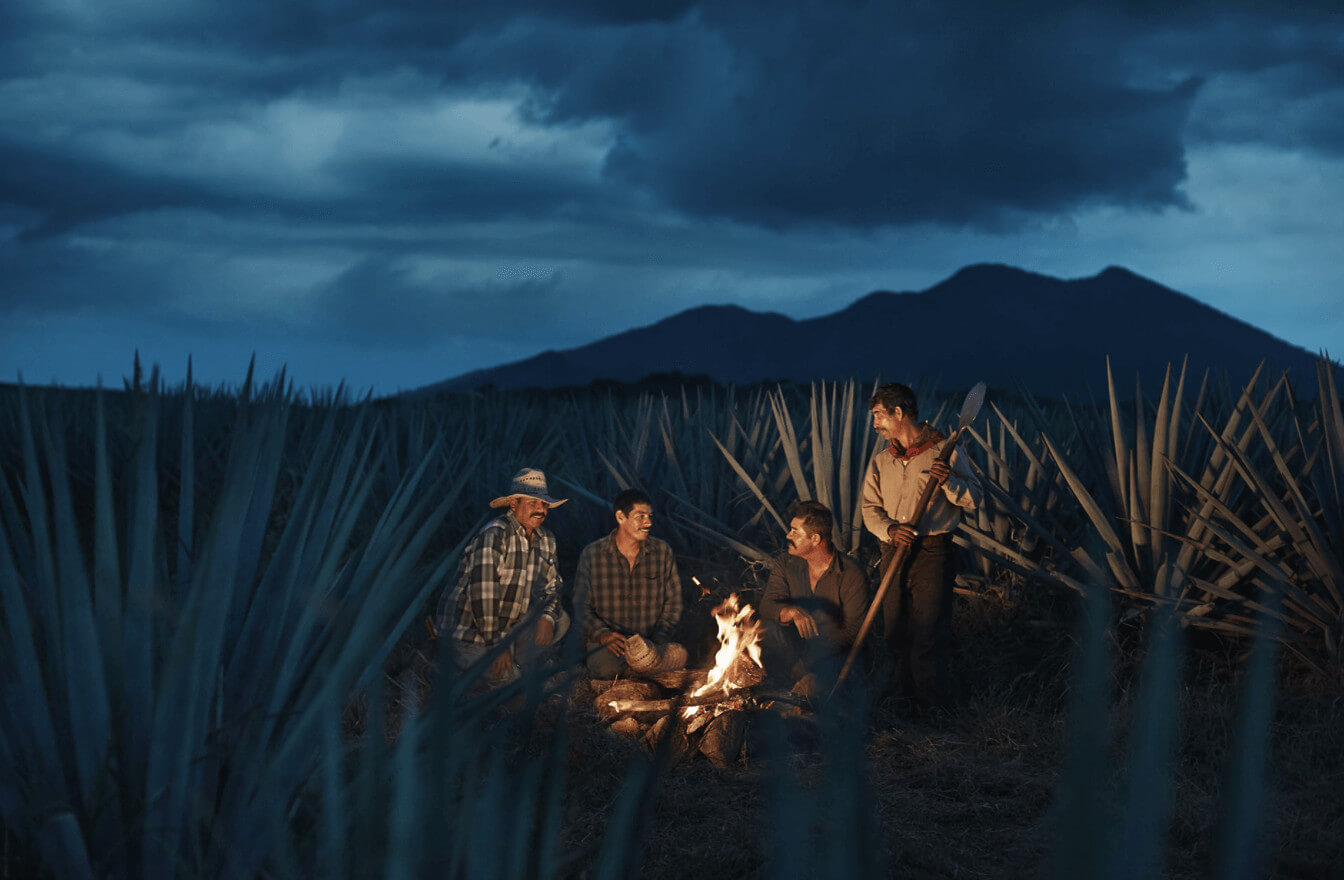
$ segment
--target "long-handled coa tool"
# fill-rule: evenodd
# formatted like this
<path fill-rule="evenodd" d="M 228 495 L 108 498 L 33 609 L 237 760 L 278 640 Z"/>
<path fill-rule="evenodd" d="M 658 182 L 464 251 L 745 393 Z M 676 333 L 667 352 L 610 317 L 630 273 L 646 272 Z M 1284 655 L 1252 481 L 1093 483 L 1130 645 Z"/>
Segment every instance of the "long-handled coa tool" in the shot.
<path fill-rule="evenodd" d="M 908 555 L 908 545 L 897 545 L 849 654 L 830 692 L 833 695 L 847 676 L 882 604 L 883 599 L 893 580 L 901 569 Z M 986 389 L 985 383 L 976 384 L 968 393 L 961 408 L 957 427 L 945 443 L 936 461 L 947 463 L 964 431 L 975 419 L 983 405 Z M 931 478 L 926 481 L 914 508 L 909 524 L 917 524 L 926 510 L 938 485 Z"/>

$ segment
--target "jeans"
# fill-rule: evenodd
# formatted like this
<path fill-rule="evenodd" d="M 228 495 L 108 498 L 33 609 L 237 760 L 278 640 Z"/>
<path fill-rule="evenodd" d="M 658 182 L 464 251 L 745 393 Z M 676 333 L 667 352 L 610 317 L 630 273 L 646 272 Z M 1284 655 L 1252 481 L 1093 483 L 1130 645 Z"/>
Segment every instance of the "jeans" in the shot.
<path fill-rule="evenodd" d="M 489 681 L 491 686 L 499 686 L 517 680 L 524 670 L 536 668 L 554 656 L 561 641 L 569 629 L 570 621 L 568 615 L 562 611 L 555 624 L 553 637 L 547 646 L 538 646 L 535 641 L 536 628 L 541 618 L 532 621 L 511 643 L 509 653 L 513 662 L 506 678 Z M 489 650 L 490 646 L 480 644 L 459 642 L 453 645 L 454 664 L 460 673 L 480 660 Z"/>
<path fill-rule="evenodd" d="M 762 659 L 766 673 L 766 679 L 774 686 L 787 689 L 810 673 L 816 674 L 817 679 L 829 683 L 834 679 L 847 652 L 846 648 L 821 635 L 805 640 L 793 624 L 783 624 L 774 620 L 765 620 L 765 633 L 762 643 Z"/>

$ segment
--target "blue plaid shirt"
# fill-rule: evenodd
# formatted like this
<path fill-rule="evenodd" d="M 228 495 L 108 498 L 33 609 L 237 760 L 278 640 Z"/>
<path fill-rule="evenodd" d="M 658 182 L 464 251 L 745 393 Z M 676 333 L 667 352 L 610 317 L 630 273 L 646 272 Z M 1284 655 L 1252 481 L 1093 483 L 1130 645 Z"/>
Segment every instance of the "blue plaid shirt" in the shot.
<path fill-rule="evenodd" d="M 556 622 L 560 615 L 559 595 L 562 582 L 556 566 L 556 542 L 553 534 L 543 526 L 536 527 L 530 540 L 522 526 L 510 512 L 488 523 L 469 543 L 462 558 L 456 585 L 440 602 L 437 616 L 440 633 L 451 626 L 453 637 L 463 643 L 494 645 L 526 614 L 534 601 L 543 603 L 542 615 Z"/>

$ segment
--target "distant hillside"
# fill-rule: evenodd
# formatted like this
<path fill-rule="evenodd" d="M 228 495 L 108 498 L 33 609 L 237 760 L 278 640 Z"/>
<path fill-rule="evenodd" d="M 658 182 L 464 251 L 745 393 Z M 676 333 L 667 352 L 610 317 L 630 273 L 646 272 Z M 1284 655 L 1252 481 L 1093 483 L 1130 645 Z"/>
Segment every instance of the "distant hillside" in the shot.
<path fill-rule="evenodd" d="M 1121 268 L 1110 267 L 1094 277 L 1066 281 L 1004 265 L 971 265 L 924 292 L 913 293 L 874 292 L 833 314 L 800 321 L 775 313 L 758 313 L 735 306 L 706 306 L 690 309 L 653 324 L 564 351 L 550 351 L 522 361 L 469 373 L 420 389 L 417 394 L 465 390 L 487 385 L 504 388 L 585 386 L 599 379 L 629 379 L 655 373 L 705 374 L 723 383 L 746 384 L 759 381 L 863 378 L 930 382 L 941 388 L 959 388 L 983 380 L 996 387 L 1010 386 L 1015 378 L 1036 394 L 1076 393 L 1087 387 L 1100 391 L 1105 381 L 1104 358 L 1109 355 L 1119 380 L 1131 387 L 1135 374 L 1158 379 L 1166 364 L 1188 356 L 1191 368 L 1224 371 L 1239 384 L 1262 358 L 1275 368 L 1292 368 L 1303 385 L 1314 385 L 1315 355 L 1166 287 Z"/>

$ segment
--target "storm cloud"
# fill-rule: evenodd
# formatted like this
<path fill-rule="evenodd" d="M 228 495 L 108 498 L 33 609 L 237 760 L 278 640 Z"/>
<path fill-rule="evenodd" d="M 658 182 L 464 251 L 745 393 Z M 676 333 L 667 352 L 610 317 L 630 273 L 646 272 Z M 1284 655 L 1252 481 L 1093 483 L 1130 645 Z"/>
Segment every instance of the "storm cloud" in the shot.
<path fill-rule="evenodd" d="M 441 320 L 456 319 L 457 339 L 508 340 L 509 304 L 523 300 L 572 344 L 703 301 L 780 301 L 825 310 L 868 292 L 846 286 L 949 273 L 996 250 L 1038 269 L 1066 271 L 1096 253 L 1094 271 L 1109 263 L 1182 265 L 1172 249 L 1230 248 L 1243 233 L 1229 224 L 1188 222 L 1236 198 L 1227 170 L 1260 156 L 1257 174 L 1272 182 L 1302 156 L 1323 176 L 1321 198 L 1340 184 L 1344 147 L 1344 19 L 1333 5 L 1030 3 L 615 2 L 285 2 L 68 4 L 15 0 L 0 7 L 0 315 L 165 312 L 204 327 L 266 316 L 348 344 L 430 343 Z M 1297 238 L 1275 240 L 1276 255 L 1336 232 L 1314 208 L 1275 215 Z M 912 253 L 948 261 L 910 275 Z M 1142 241 L 1128 217 L 1166 225 Z M 1310 278 L 1327 277 L 1338 264 L 1316 263 Z M 575 297 L 598 317 L 575 317 Z"/>

